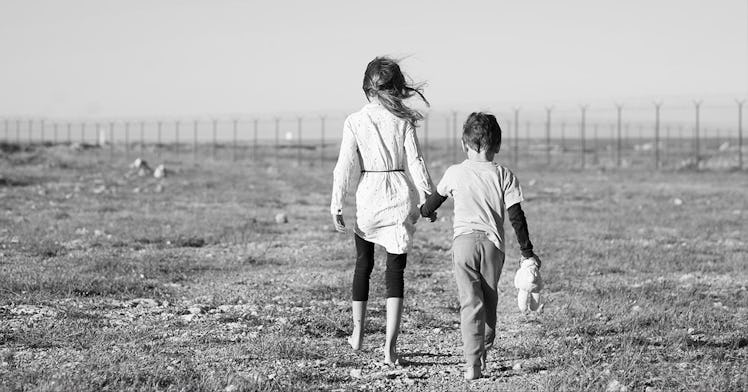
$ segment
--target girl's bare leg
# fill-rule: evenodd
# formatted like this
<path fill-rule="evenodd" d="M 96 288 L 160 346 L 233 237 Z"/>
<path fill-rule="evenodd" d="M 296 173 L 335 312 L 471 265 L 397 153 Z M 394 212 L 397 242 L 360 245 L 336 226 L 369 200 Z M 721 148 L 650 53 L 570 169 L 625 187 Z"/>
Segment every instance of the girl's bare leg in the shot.
<path fill-rule="evenodd" d="M 384 362 L 390 365 L 395 365 L 398 358 L 396 346 L 399 331 L 403 308 L 403 298 L 392 297 L 387 299 L 386 306 L 386 316 L 387 320 L 386 325 L 386 339 L 384 349 L 384 353 L 385 357 Z"/>
<path fill-rule="evenodd" d="M 363 342 L 366 316 L 367 301 L 352 301 L 352 309 L 353 331 L 351 335 L 348 339 L 348 342 L 351 346 L 353 350 L 360 350 Z"/>

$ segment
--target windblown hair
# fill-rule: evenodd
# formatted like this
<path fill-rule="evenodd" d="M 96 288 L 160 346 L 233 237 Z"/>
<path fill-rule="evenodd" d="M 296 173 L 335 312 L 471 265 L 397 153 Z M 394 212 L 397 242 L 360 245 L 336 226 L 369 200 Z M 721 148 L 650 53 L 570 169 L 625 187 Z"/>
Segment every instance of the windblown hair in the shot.
<path fill-rule="evenodd" d="M 407 81 L 396 60 L 386 57 L 377 57 L 367 65 L 363 81 L 363 89 L 368 101 L 372 97 L 377 97 L 383 106 L 394 115 L 409 122 L 415 127 L 417 122 L 423 119 L 423 115 L 420 112 L 405 105 L 403 101 L 417 94 L 428 106 L 429 104 L 423 94 L 423 84 L 413 84 Z"/>
<path fill-rule="evenodd" d="M 502 132 L 495 116 L 494 115 L 481 112 L 472 112 L 464 123 L 462 139 L 464 143 L 476 152 L 487 151 L 495 153 L 499 152 L 501 144 Z"/>

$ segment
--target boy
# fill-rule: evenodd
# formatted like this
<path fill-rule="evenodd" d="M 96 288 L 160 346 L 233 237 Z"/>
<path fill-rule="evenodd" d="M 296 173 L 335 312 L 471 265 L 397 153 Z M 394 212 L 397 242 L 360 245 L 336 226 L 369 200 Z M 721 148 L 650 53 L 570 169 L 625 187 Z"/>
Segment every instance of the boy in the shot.
<path fill-rule="evenodd" d="M 480 378 L 485 367 L 486 353 L 493 345 L 496 325 L 497 285 L 505 257 L 503 224 L 506 210 L 518 239 L 522 256 L 521 263 L 530 259 L 535 268 L 540 268 L 540 261 L 533 252 L 533 246 L 529 239 L 526 221 L 520 205 L 523 198 L 519 183 L 511 171 L 493 162 L 494 156 L 499 152 L 501 143 L 501 130 L 494 115 L 474 112 L 468 118 L 463 126 L 462 146 L 467 155 L 466 160 L 447 169 L 437 188 L 437 192 L 431 194 L 420 210 L 422 216 L 430 218 L 448 196 L 454 197 L 454 237 L 453 252 L 454 272 L 459 294 L 461 309 L 461 330 L 467 364 L 465 378 L 469 380 Z"/>

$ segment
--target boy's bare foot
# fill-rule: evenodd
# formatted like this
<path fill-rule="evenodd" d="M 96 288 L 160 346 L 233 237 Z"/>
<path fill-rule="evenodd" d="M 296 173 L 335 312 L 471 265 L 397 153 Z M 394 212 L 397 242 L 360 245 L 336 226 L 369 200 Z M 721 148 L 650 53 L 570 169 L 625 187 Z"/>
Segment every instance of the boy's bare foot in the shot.
<path fill-rule="evenodd" d="M 357 339 L 352 335 L 347 338 L 347 341 L 354 351 L 358 351 L 362 349 L 361 348 L 363 341 L 363 336 L 361 336 Z"/>
<path fill-rule="evenodd" d="M 481 367 L 479 364 L 478 366 L 474 366 L 468 367 L 464 375 L 465 379 L 469 381 L 478 379 L 482 377 Z"/>

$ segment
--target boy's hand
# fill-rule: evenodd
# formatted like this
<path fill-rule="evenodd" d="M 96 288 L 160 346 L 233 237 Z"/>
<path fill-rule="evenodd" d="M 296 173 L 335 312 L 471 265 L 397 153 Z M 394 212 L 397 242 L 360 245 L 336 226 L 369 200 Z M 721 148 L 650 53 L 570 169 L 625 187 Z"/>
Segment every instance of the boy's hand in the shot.
<path fill-rule="evenodd" d="M 540 269 L 542 264 L 542 263 L 538 256 L 534 254 L 530 257 L 524 257 L 524 256 L 520 258 L 520 265 L 523 263 L 521 262 L 527 259 L 532 259 L 534 260 L 536 264 L 538 269 Z"/>
<path fill-rule="evenodd" d="M 340 232 L 341 233 L 345 233 L 346 229 L 343 217 L 342 215 L 333 215 L 333 221 L 336 231 Z"/>
<path fill-rule="evenodd" d="M 435 210 L 431 215 L 427 217 L 430 221 L 431 222 L 435 222 L 437 219 L 437 213 Z"/>

